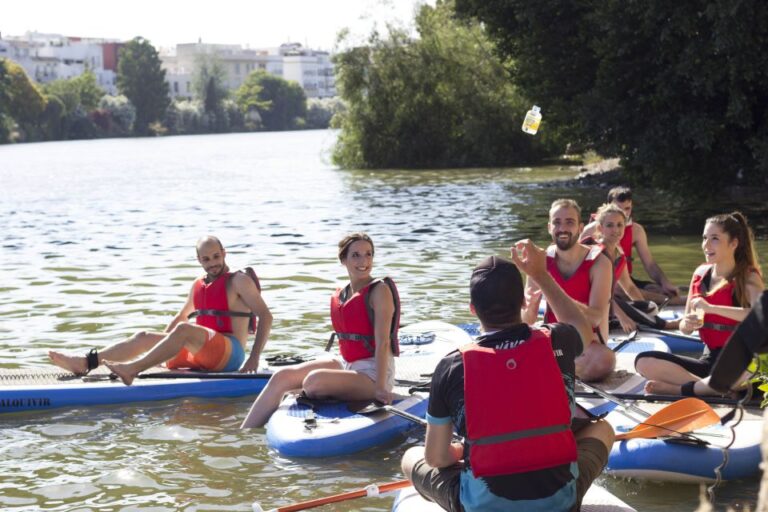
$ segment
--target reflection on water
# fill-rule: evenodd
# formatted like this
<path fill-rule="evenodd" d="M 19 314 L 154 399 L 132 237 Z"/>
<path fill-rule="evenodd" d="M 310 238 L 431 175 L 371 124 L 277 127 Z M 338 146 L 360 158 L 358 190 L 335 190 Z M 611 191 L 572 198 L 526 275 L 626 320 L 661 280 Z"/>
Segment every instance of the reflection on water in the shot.
<path fill-rule="evenodd" d="M 126 337 L 138 329 L 162 329 L 182 303 L 200 269 L 194 258 L 194 241 L 208 232 L 223 238 L 231 267 L 255 266 L 264 287 L 264 296 L 276 317 L 269 352 L 300 351 L 321 346 L 330 327 L 327 310 L 330 293 L 346 274 L 335 258 L 337 241 L 346 231 L 367 230 L 376 242 L 378 272 L 393 275 L 402 293 L 404 324 L 433 317 L 455 323 L 469 321 L 467 279 L 473 264 L 489 252 L 503 254 L 512 241 L 527 236 L 544 243 L 548 204 L 557 197 L 574 196 L 589 212 L 604 200 L 605 192 L 536 182 L 571 177 L 574 171 L 557 167 L 538 169 L 471 169 L 440 171 L 339 171 L 327 162 L 334 133 L 318 131 L 47 143 L 0 147 L 0 182 L 3 188 L 0 273 L 0 368 L 47 366 L 46 353 L 51 348 L 81 351 Z M 206 401 L 193 400 L 0 416 L 5 442 L 0 447 L 0 508 L 7 510 L 151 509 L 156 510 L 249 510 L 254 499 L 269 507 L 399 478 L 399 458 L 406 446 L 422 441 L 417 431 L 413 438 L 343 459 L 300 461 L 280 458 L 266 448 L 263 431 L 238 431 L 250 399 Z M 697 246 L 704 217 L 734 207 L 726 203 L 713 207 L 667 197 L 655 190 L 636 193 L 636 217 L 647 226 L 656 258 L 674 281 L 685 285 L 702 255 Z M 642 510 L 664 510 L 677 499 L 682 511 L 695 508 L 697 487 L 627 483 L 606 479 L 605 484 Z M 768 232 L 764 202 L 743 203 L 763 240 Z M 729 484 L 720 492 L 728 500 L 755 495 L 756 482 Z M 334 507 L 339 510 L 388 510 L 389 500 L 366 500 Z"/>

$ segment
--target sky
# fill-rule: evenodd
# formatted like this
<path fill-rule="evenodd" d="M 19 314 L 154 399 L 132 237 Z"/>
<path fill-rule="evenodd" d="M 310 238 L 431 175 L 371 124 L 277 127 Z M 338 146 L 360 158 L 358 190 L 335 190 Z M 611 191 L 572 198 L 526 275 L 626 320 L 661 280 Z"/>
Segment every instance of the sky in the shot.
<path fill-rule="evenodd" d="M 434 6 L 434 0 L 222 0 L 202 3 L 186 0 L 134 0 L 124 3 L 89 0 L 37 0 L 31 2 L 13 1 L 4 2 L 0 11 L 0 36 L 18 36 L 30 31 L 77 36 L 127 40 L 137 36 L 144 37 L 157 47 L 172 47 L 179 43 L 197 42 L 240 45 L 254 47 L 275 47 L 285 42 L 297 42 L 314 49 L 333 50 L 339 30 L 349 27 L 353 40 L 361 41 L 375 27 L 384 30 L 386 22 L 393 22 L 406 27 L 411 26 L 416 6 L 426 2 Z"/>

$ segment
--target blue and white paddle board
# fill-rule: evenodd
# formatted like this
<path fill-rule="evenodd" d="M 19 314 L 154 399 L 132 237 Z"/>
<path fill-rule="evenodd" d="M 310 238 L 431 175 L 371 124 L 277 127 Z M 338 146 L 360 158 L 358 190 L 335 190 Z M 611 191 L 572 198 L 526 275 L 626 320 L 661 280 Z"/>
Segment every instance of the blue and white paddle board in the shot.
<path fill-rule="evenodd" d="M 288 395 L 266 425 L 268 445 L 276 450 L 282 455 L 296 457 L 322 457 L 344 455 L 376 446 L 396 438 L 417 425 L 413 422 L 387 412 L 379 412 L 372 415 L 361 415 L 349 410 L 348 404 L 343 402 L 320 402 L 311 407 L 297 402 L 295 395 Z M 472 337 L 458 327 L 441 321 L 427 321 L 410 325 L 400 330 L 401 346 L 401 356 L 395 359 L 396 369 L 396 386 L 394 390 L 398 397 L 393 406 L 419 417 L 425 417 L 428 393 L 420 392 L 408 393 L 409 386 L 419 382 L 428 383 L 436 365 L 446 354 L 465 344 L 472 342 Z"/>
<path fill-rule="evenodd" d="M 732 430 L 733 421 L 724 425 L 717 424 L 692 433 L 710 444 L 702 446 L 661 439 L 629 439 L 614 443 L 605 472 L 613 476 L 687 483 L 710 483 L 716 480 L 715 468 L 724 463 L 723 448 L 727 446 L 735 434 L 735 440 L 727 451 L 727 461 L 720 471 L 722 480 L 743 479 L 757 474 L 762 459 L 760 449 L 763 426 L 762 414 L 748 410 L 741 422 Z M 617 409 L 606 417 L 618 432 L 626 432 L 637 425 L 637 420 L 631 419 Z M 637 401 L 635 404 L 650 413 L 658 411 L 664 404 L 644 404 Z M 731 409 L 725 407 L 714 407 L 721 417 Z"/>
<path fill-rule="evenodd" d="M 264 388 L 273 371 L 269 369 L 260 370 L 258 374 L 219 373 L 211 374 L 200 372 L 185 371 L 149 370 L 153 373 L 164 378 L 136 378 L 131 386 L 126 386 L 118 379 L 111 379 L 107 369 L 100 368 L 81 378 L 59 369 L 0 369 L 0 413 L 45 410 L 66 407 L 81 407 L 106 404 L 166 400 L 188 397 L 212 398 L 217 397 L 233 397 L 257 394 Z"/>

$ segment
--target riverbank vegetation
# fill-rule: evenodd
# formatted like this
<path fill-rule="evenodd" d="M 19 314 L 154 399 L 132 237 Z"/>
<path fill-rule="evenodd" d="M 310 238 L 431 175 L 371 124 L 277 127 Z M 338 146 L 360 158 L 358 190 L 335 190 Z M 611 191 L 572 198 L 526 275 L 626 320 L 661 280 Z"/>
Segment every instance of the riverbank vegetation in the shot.
<path fill-rule="evenodd" d="M 353 49 L 337 57 L 340 92 L 350 108 L 340 121 L 342 131 L 334 158 L 341 165 L 355 167 L 401 166 L 406 167 L 512 165 L 544 151 L 563 152 L 566 146 L 597 151 L 600 155 L 620 157 L 632 180 L 695 191 L 716 191 L 720 185 L 739 183 L 765 186 L 768 178 L 768 64 L 768 5 L 761 1 L 672 3 L 663 1 L 595 2 L 548 0 L 447 0 L 423 7 L 415 22 L 421 40 L 411 40 L 392 28 L 384 38 L 374 32 L 367 47 Z M 535 102 L 545 117 L 536 137 L 518 135 L 525 113 Z"/>

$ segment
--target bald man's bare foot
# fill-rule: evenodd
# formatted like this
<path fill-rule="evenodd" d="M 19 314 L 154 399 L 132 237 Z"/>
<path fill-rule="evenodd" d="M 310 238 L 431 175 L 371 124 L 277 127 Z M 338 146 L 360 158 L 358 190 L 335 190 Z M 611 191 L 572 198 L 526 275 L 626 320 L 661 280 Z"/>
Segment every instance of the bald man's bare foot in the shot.
<path fill-rule="evenodd" d="M 123 364 L 106 361 L 103 361 L 103 364 L 108 367 L 111 371 L 119 377 L 125 385 L 130 386 L 137 375 L 129 369 L 130 364 Z"/>
<path fill-rule="evenodd" d="M 85 375 L 88 371 L 87 360 L 85 356 L 73 356 L 53 351 L 49 351 L 48 355 L 52 363 L 76 375 Z"/>
<path fill-rule="evenodd" d="M 681 395 L 681 386 L 677 385 L 669 384 L 661 381 L 649 380 L 644 387 L 645 394 L 666 395 Z"/>

